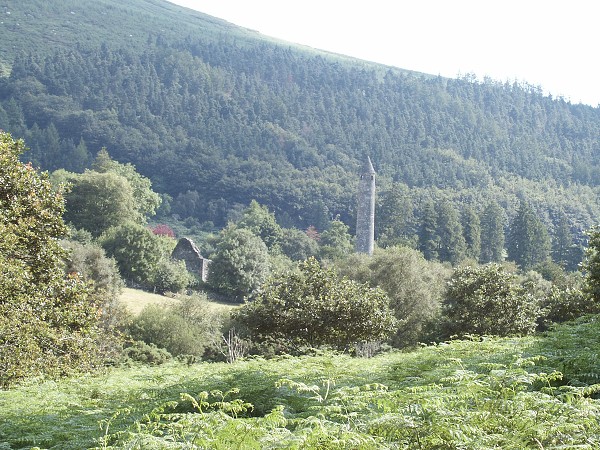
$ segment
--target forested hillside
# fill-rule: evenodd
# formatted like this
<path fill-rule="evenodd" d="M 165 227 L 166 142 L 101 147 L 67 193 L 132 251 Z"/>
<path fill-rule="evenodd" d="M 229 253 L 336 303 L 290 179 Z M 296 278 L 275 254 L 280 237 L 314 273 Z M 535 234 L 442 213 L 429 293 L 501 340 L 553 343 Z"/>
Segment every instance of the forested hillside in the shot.
<path fill-rule="evenodd" d="M 501 207 L 500 219 L 505 227 L 516 217 L 521 200 L 531 206 L 555 240 L 561 229 L 575 246 L 584 239 L 583 232 L 600 218 L 598 199 L 600 176 L 600 109 L 543 96 L 540 87 L 490 80 L 478 83 L 472 76 L 450 79 L 420 74 L 288 45 L 159 0 L 130 0 L 124 7 L 117 0 L 48 2 L 4 0 L 1 4 L 0 128 L 25 139 L 31 150 L 24 157 L 44 169 L 84 170 L 103 146 L 115 160 L 133 163 L 163 196 L 172 213 L 224 227 L 230 211 L 255 199 L 273 209 L 282 225 L 323 228 L 336 216 L 353 227 L 358 170 L 363 160 L 369 154 L 379 175 L 379 211 L 378 236 L 409 242 L 419 233 L 430 203 L 447 204 L 451 214 L 483 216 L 485 207 L 493 200 Z M 389 217 L 402 216 L 402 223 L 389 223 Z"/>

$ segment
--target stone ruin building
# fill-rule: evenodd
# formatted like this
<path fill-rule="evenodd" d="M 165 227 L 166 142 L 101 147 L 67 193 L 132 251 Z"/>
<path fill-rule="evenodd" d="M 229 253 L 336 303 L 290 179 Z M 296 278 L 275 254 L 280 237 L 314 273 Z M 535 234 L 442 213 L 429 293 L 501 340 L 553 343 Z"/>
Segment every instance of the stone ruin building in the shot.
<path fill-rule="evenodd" d="M 180 260 L 184 262 L 188 271 L 199 277 L 203 282 L 207 281 L 209 265 L 210 265 L 210 260 L 202 256 L 198 247 L 190 238 L 181 238 L 173 251 L 171 257 L 175 260 Z"/>

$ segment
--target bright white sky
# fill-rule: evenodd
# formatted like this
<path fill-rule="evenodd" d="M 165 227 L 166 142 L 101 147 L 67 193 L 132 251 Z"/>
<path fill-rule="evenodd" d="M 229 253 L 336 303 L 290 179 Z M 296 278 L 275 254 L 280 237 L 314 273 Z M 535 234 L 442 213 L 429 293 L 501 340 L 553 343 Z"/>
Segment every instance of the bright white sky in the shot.
<path fill-rule="evenodd" d="M 600 39 L 600 2 L 591 0 L 302 0 L 169 0 L 176 3 L 260 32 L 266 35 L 309 46 L 420 72 L 451 77 L 472 73 L 481 79 L 486 75 L 497 81 L 517 80 L 540 86 L 555 97 L 562 96 L 573 103 L 581 102 L 594 106 L 600 105 L 600 64 L 598 60 Z"/>

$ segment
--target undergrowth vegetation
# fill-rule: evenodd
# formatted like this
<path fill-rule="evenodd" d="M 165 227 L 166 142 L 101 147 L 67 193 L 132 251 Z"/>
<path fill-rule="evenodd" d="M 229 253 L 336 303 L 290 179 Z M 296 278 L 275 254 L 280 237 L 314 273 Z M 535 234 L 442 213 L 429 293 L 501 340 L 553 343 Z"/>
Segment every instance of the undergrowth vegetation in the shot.
<path fill-rule="evenodd" d="M 206 448 L 215 449 L 247 448 L 392 449 L 521 449 L 598 448 L 600 444 L 600 362 L 597 351 L 600 340 L 599 317 L 591 316 L 535 337 L 513 338 L 474 338 L 426 347 L 407 353 L 394 352 L 365 359 L 330 353 L 294 358 L 240 360 L 234 364 L 216 363 L 185 364 L 171 363 L 157 367 L 116 368 L 95 376 L 27 384 L 0 394 L 0 440 L 5 448 L 54 448 L 66 449 L 99 448 L 122 449 Z"/>

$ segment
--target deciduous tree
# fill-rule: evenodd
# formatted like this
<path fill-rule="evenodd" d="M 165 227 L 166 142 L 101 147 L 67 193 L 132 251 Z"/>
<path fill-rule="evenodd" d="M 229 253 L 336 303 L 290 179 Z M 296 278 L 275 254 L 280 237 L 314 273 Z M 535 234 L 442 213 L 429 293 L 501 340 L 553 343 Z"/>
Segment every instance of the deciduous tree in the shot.
<path fill-rule="evenodd" d="M 252 339 L 259 342 L 276 342 L 286 350 L 297 350 L 303 347 L 329 346 L 342 350 L 347 350 L 357 342 L 386 340 L 394 330 L 395 320 L 389 306 L 389 299 L 382 290 L 344 278 L 338 277 L 334 270 L 322 268 L 316 259 L 312 258 L 298 264 L 298 270 L 288 272 L 273 279 L 264 285 L 253 301 L 247 303 L 235 314 L 235 318 L 250 331 Z"/>
<path fill-rule="evenodd" d="M 481 335 L 490 334 L 497 335 L 526 334 L 534 331 L 540 312 L 538 301 L 520 285 L 516 275 L 507 271 L 501 265 L 491 263 L 477 267 L 464 266 L 456 268 L 450 280 L 443 305 L 444 327 L 447 336 L 474 334 Z"/>
<path fill-rule="evenodd" d="M 230 225 L 222 231 L 216 243 L 215 252 L 211 257 L 212 262 L 209 270 L 208 284 L 214 289 L 240 302 L 245 296 L 250 296 L 266 279 L 270 272 L 269 256 L 267 247 L 263 241 L 250 230 Z"/>
<path fill-rule="evenodd" d="M 23 378 L 43 374 L 58 375 L 92 367 L 99 358 L 99 352 L 95 348 L 97 309 L 88 299 L 88 288 L 76 275 L 65 276 L 62 263 L 65 253 L 58 243 L 58 239 L 65 234 L 66 228 L 63 222 L 64 201 L 61 193 L 53 188 L 46 174 L 38 174 L 31 166 L 20 163 L 18 159 L 24 148 L 24 142 L 13 140 L 9 133 L 0 132 L 0 268 L 0 376 L 0 386 L 6 386 Z"/>

